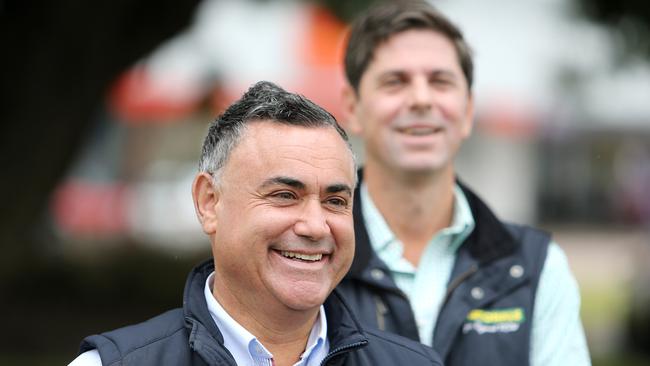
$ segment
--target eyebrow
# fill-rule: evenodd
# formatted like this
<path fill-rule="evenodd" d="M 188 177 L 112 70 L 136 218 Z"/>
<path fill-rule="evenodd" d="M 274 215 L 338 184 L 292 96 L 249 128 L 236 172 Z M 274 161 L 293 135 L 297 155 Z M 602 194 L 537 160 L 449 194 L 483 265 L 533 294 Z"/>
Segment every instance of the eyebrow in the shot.
<path fill-rule="evenodd" d="M 277 184 L 289 186 L 298 189 L 304 190 L 306 187 L 304 183 L 296 179 L 284 176 L 276 176 L 278 177 L 273 177 L 266 180 L 262 183 L 261 187 L 267 187 L 273 185 L 277 185 Z"/>
<path fill-rule="evenodd" d="M 455 79 L 459 76 L 457 74 L 450 70 L 446 69 L 439 69 L 435 70 L 432 70 L 430 73 L 431 75 L 447 77 L 451 77 L 451 78 Z"/>
<path fill-rule="evenodd" d="M 329 186 L 325 189 L 326 193 L 335 193 L 344 192 L 351 196 L 352 196 L 352 191 L 351 187 L 346 184 L 334 184 Z"/>
<path fill-rule="evenodd" d="M 401 76 L 399 77 L 407 76 L 410 74 L 407 70 L 399 69 L 388 69 L 381 73 L 380 73 L 378 78 L 382 78 L 394 76 Z M 427 71 L 428 75 L 442 76 L 446 76 L 456 78 L 457 76 L 453 71 L 448 69 L 442 68 L 432 69 Z"/>
<path fill-rule="evenodd" d="M 274 185 L 283 185 L 292 187 L 296 189 L 302 190 L 306 189 L 306 185 L 301 181 L 294 178 L 289 177 L 285 176 L 278 176 L 267 179 L 263 182 L 261 186 L 263 188 Z M 333 184 L 326 187 L 325 192 L 328 193 L 335 193 L 344 192 L 351 196 L 352 194 L 352 190 L 350 186 L 341 182 L 340 184 Z"/>

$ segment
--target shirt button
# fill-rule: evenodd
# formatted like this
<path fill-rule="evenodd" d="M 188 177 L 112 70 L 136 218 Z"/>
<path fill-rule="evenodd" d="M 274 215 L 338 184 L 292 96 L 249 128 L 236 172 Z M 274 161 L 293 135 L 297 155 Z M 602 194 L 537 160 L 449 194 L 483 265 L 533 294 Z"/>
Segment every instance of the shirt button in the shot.
<path fill-rule="evenodd" d="M 510 269 L 509 274 L 514 278 L 519 278 L 523 276 L 524 272 L 524 268 L 520 265 L 513 265 Z"/>
<path fill-rule="evenodd" d="M 475 287 L 471 289 L 471 296 L 476 300 L 481 300 L 484 296 L 484 290 L 479 287 Z"/>
<path fill-rule="evenodd" d="M 383 271 L 380 269 L 372 269 L 370 273 L 372 278 L 376 280 L 381 280 L 383 279 L 385 275 Z"/>

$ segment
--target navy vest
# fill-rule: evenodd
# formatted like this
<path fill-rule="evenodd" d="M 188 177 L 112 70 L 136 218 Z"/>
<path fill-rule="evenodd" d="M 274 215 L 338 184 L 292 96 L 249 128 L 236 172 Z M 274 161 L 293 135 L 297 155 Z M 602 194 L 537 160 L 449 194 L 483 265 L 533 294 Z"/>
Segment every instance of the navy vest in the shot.
<path fill-rule="evenodd" d="M 101 334 L 88 337 L 82 342 L 80 353 L 93 349 L 97 349 L 104 365 L 171 366 L 194 365 L 209 365 L 236 366 L 236 362 L 224 344 L 223 337 L 209 313 L 203 292 L 206 279 L 214 268 L 211 259 L 193 269 L 188 278 L 185 289 L 183 308 L 169 311 L 145 322 Z M 439 356 L 431 349 L 411 340 L 393 334 L 362 329 L 347 305 L 335 289 L 324 304 L 327 319 L 330 350 L 322 364 L 330 366 L 392 365 L 433 365 L 442 366 Z"/>
<path fill-rule="evenodd" d="M 469 203 L 476 224 L 475 228 L 459 249 L 447 289 L 447 293 L 437 321 L 433 345 L 448 366 L 482 365 L 519 366 L 529 365 L 530 351 L 530 339 L 536 292 L 550 239 L 547 234 L 532 228 L 502 223 L 473 192 L 461 185 Z M 397 287 L 391 277 L 388 267 L 377 256 L 372 249 L 361 213 L 360 195 L 357 189 L 354 210 L 356 245 L 357 250 L 351 270 L 338 287 L 363 324 L 387 330 L 418 341 L 419 337 L 413 312 L 407 298 Z"/>

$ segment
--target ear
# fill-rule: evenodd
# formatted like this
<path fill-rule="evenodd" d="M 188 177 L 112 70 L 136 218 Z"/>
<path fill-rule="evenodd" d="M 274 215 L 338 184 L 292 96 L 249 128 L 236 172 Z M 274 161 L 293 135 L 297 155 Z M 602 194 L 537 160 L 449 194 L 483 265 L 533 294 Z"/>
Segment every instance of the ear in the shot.
<path fill-rule="evenodd" d="M 345 130 L 355 135 L 359 135 L 362 131 L 362 127 L 357 117 L 358 102 L 359 102 L 357 93 L 348 82 L 346 83 L 341 92 L 341 96 L 343 108 L 343 117 L 340 123 Z"/>
<path fill-rule="evenodd" d="M 213 178 L 209 173 L 202 172 L 197 174 L 193 182 L 192 189 L 192 195 L 195 208 L 195 211 L 205 233 L 209 235 L 213 234 L 216 230 L 217 223 L 216 206 L 219 200 L 220 191 L 218 189 L 213 183 Z"/>
<path fill-rule="evenodd" d="M 473 130 L 474 122 L 474 100 L 473 95 L 470 91 L 469 94 L 466 108 L 465 115 L 462 128 L 462 135 L 464 139 L 468 138 Z"/>

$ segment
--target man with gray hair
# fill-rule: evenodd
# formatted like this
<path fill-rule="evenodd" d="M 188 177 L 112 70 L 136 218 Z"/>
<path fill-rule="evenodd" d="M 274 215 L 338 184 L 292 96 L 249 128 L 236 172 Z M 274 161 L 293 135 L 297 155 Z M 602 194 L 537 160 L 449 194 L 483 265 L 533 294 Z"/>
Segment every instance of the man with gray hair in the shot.
<path fill-rule="evenodd" d="M 88 337 L 82 342 L 80 354 L 71 365 L 277 365 L 442 365 L 434 351 L 416 342 L 392 334 L 362 329 L 346 304 L 334 289 L 348 270 L 354 254 L 354 237 L 352 217 L 353 193 L 356 183 L 355 162 L 345 133 L 330 114 L 305 98 L 285 91 L 272 83 L 260 82 L 252 87 L 211 125 L 203 145 L 199 171 L 193 182 L 192 192 L 196 213 L 203 229 L 210 239 L 213 258 L 196 267 L 188 276 L 182 308 L 169 311 L 143 323 Z"/>

